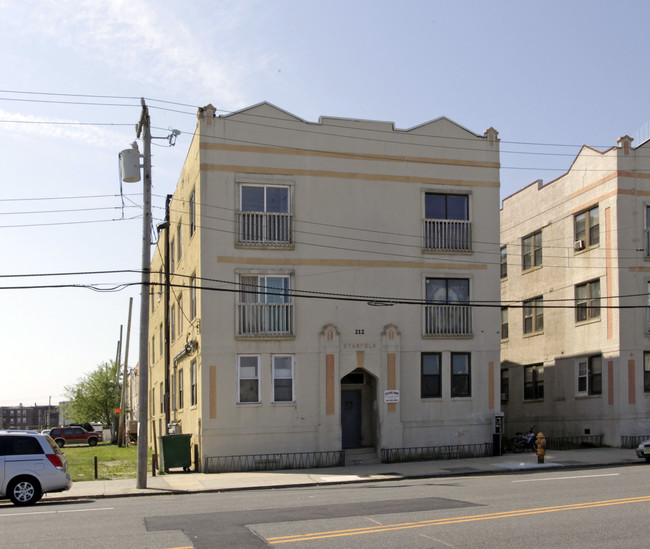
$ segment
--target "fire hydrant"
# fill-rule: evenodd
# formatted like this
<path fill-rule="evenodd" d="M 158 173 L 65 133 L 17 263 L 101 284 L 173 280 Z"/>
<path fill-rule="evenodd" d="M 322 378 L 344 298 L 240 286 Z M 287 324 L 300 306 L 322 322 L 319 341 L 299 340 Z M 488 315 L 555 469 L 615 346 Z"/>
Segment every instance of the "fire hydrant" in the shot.
<path fill-rule="evenodd" d="M 545 452 L 547 443 L 546 444 L 546 439 L 543 433 L 541 432 L 537 433 L 536 441 L 537 451 L 538 463 L 544 463 Z"/>

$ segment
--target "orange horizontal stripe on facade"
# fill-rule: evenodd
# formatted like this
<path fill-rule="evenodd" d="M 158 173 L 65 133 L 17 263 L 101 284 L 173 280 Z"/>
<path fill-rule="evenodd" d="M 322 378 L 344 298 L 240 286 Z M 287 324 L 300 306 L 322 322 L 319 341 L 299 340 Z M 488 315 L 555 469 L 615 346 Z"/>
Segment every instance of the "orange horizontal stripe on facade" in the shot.
<path fill-rule="evenodd" d="M 278 168 L 247 166 L 204 164 L 200 164 L 200 171 L 211 171 L 274 175 L 286 175 L 320 177 L 340 179 L 374 181 L 387 181 L 424 184 L 433 184 L 453 186 L 493 188 L 499 188 L 500 182 L 461 180 L 408 176 L 351 172 L 341 172 L 325 170 L 305 170 L 289 168 Z"/>
<path fill-rule="evenodd" d="M 352 153 L 324 151 L 286 147 L 255 146 L 247 145 L 234 145 L 202 142 L 200 148 L 206 150 L 220 150 L 232 152 L 242 152 L 299 156 L 306 156 L 358 160 L 371 160 L 389 162 L 404 162 L 447 165 L 486 168 L 500 168 L 500 162 L 482 162 L 469 160 L 392 155 L 385 155 L 366 153 Z"/>
<path fill-rule="evenodd" d="M 379 260 L 313 259 L 287 258 L 246 257 L 218 256 L 216 260 L 220 263 L 236 263 L 250 265 L 268 265 L 291 266 L 325 266 L 330 267 L 334 266 L 349 267 L 379 267 L 383 268 L 436 269 L 475 270 L 487 270 L 487 264 L 460 263 L 438 263 L 419 261 L 408 261 L 404 262 Z"/>

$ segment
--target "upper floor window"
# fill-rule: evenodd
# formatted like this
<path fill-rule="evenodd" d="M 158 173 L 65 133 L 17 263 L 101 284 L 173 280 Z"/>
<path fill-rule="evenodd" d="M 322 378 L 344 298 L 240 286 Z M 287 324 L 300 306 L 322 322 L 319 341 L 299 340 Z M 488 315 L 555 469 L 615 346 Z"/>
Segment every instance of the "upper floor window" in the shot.
<path fill-rule="evenodd" d="M 523 318 L 524 334 L 529 334 L 543 331 L 543 298 L 541 296 L 527 300 L 523 302 Z"/>
<path fill-rule="evenodd" d="M 190 279 L 190 319 L 194 319 L 197 315 L 197 299 L 196 280 L 196 276 L 192 275 Z"/>
<path fill-rule="evenodd" d="M 190 367 L 190 384 L 191 382 L 190 391 L 190 405 L 193 406 L 197 405 L 198 401 L 197 382 L 197 364 L 196 360 L 192 360 Z"/>
<path fill-rule="evenodd" d="M 177 262 L 180 262 L 182 255 L 182 222 L 180 219 L 177 226 L 176 245 L 176 250 L 175 250 Z M 171 253 L 174 254 L 173 246 Z"/>
<path fill-rule="evenodd" d="M 599 354 L 598 356 L 588 357 L 578 359 L 576 363 L 577 395 L 598 395 L 602 394 L 602 358 Z"/>
<path fill-rule="evenodd" d="M 522 268 L 524 271 L 533 267 L 542 266 L 542 231 L 540 230 L 522 239 Z"/>
<path fill-rule="evenodd" d="M 644 393 L 650 393 L 650 352 L 644 352 Z"/>
<path fill-rule="evenodd" d="M 579 322 L 593 319 L 600 318 L 600 280 L 594 280 L 575 286 L 576 322 Z"/>
<path fill-rule="evenodd" d="M 646 258 L 650 257 L 650 206 L 646 206 L 645 232 L 645 256 Z"/>
<path fill-rule="evenodd" d="M 469 304 L 469 279 L 426 278 L 426 282 L 425 335 L 437 335 L 441 336 L 458 335 L 471 335 L 472 331 L 471 318 L 471 308 Z"/>
<path fill-rule="evenodd" d="M 501 402 L 507 402 L 509 399 L 509 369 L 503 368 L 501 371 L 500 382 Z"/>
<path fill-rule="evenodd" d="M 595 206 L 574 216 L 574 250 L 578 251 L 588 247 L 593 246 L 599 243 L 599 207 Z"/>
<path fill-rule="evenodd" d="M 171 341 L 174 341 L 176 337 L 176 310 L 175 305 L 171 305 L 170 316 L 170 335 Z"/>
<path fill-rule="evenodd" d="M 500 278 L 502 279 L 507 277 L 507 248 L 508 247 L 504 246 L 500 248 Z"/>
<path fill-rule="evenodd" d="M 240 208 L 238 214 L 238 243 L 243 244 L 288 245 L 292 244 L 292 217 L 290 213 L 290 190 L 289 186 L 253 185 L 241 184 L 240 189 Z"/>
<path fill-rule="evenodd" d="M 524 400 L 535 400 L 544 398 L 544 368 L 542 364 L 537 364 L 524 367 Z"/>
<path fill-rule="evenodd" d="M 509 335 L 508 311 L 508 307 L 501 307 L 501 339 L 503 340 L 508 339 Z"/>
<path fill-rule="evenodd" d="M 424 208 L 425 212 L 424 227 L 424 248 L 429 250 L 466 251 L 471 251 L 471 224 L 469 220 L 469 199 L 467 195 L 454 194 L 426 193 Z"/>
<path fill-rule="evenodd" d="M 196 229 L 196 199 L 195 190 L 193 189 L 190 195 L 189 200 L 189 227 L 190 237 L 193 235 Z"/>
<path fill-rule="evenodd" d="M 176 269 L 175 252 L 175 242 L 173 238 L 172 238 L 170 242 L 170 273 L 174 273 Z"/>
<path fill-rule="evenodd" d="M 441 353 L 421 353 L 421 398 L 432 398 L 441 397 Z"/>
<path fill-rule="evenodd" d="M 238 336 L 287 336 L 293 334 L 293 305 L 290 293 L 290 277 L 286 275 L 240 275 L 241 289 L 239 294 L 238 311 Z"/>

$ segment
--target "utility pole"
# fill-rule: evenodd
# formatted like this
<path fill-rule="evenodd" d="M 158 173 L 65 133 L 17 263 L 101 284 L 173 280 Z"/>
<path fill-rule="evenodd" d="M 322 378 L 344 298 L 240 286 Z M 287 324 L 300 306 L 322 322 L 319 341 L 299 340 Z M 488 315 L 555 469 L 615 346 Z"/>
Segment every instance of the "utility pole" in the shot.
<path fill-rule="evenodd" d="M 151 138 L 150 117 L 144 98 L 141 98 L 142 108 L 141 116 L 137 129 L 137 138 L 142 135 L 144 151 L 143 164 L 143 221 L 141 293 L 140 316 L 139 361 L 139 393 L 138 397 L 139 407 L 138 435 L 137 440 L 137 488 L 146 488 L 147 484 L 148 417 L 149 400 L 148 395 L 149 366 L 148 353 L 150 269 L 151 228 Z"/>
<path fill-rule="evenodd" d="M 171 406 L 172 396 L 170 393 L 170 375 L 171 371 L 170 364 L 171 345 L 170 330 L 170 204 L 172 196 L 167 194 L 165 208 L 165 220 L 162 226 L 165 230 L 165 265 L 164 269 L 165 273 L 164 306 L 164 330 L 165 346 L 164 351 L 165 373 L 165 434 L 169 434 L 169 426 L 171 419 Z"/>

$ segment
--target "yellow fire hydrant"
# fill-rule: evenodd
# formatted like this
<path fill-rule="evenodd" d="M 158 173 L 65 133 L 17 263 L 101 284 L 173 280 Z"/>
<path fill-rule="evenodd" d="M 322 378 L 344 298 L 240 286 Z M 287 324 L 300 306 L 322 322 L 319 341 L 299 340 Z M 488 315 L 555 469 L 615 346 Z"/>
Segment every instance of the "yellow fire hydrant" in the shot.
<path fill-rule="evenodd" d="M 537 433 L 536 441 L 537 451 L 538 463 L 544 463 L 545 452 L 547 443 L 546 444 L 546 439 L 543 433 L 541 432 Z"/>

